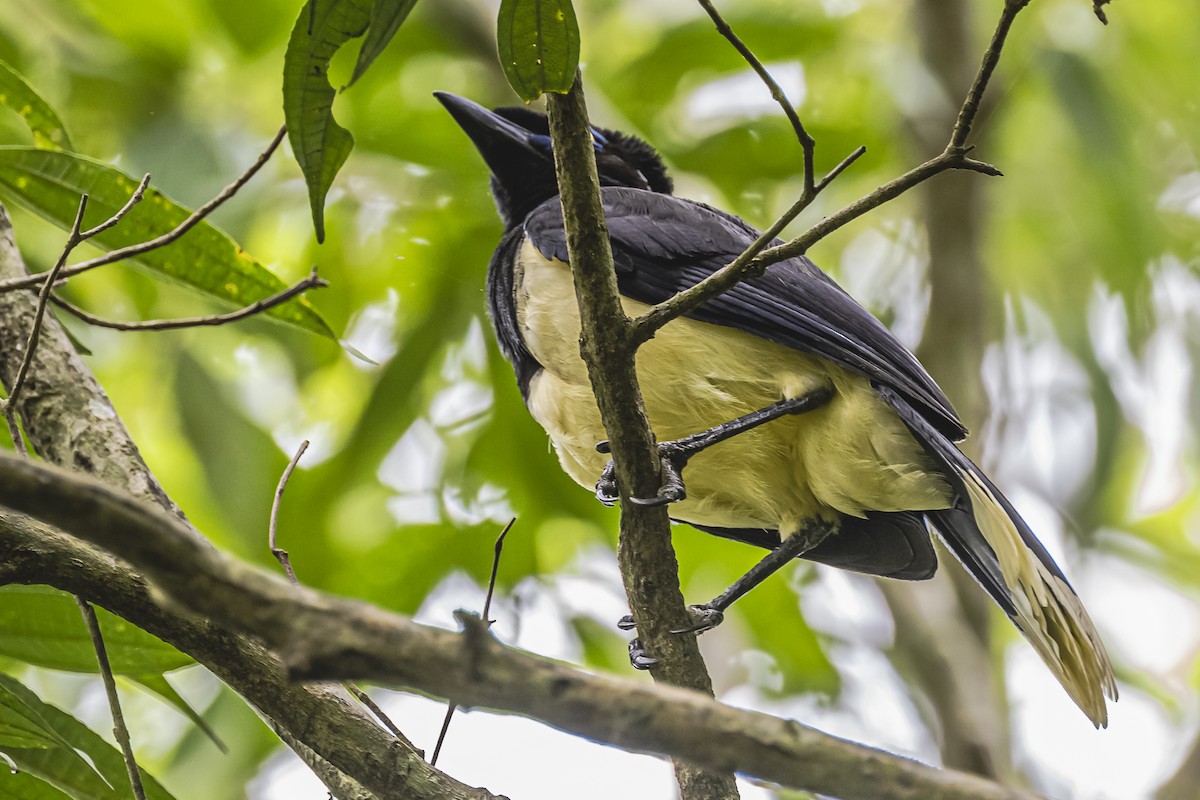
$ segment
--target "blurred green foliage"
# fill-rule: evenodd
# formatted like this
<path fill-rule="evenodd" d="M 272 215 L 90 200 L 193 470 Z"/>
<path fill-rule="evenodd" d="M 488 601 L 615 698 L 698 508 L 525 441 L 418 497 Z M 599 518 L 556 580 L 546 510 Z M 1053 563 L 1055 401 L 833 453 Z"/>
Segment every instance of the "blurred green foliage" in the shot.
<path fill-rule="evenodd" d="M 212 220 L 289 283 L 316 265 L 333 286 L 310 299 L 333 329 L 378 364 L 365 363 L 330 341 L 267 321 L 164 334 L 120 334 L 71 325 L 151 467 L 194 523 L 221 547 L 272 568 L 265 532 L 275 481 L 301 438 L 314 442 L 287 489 L 280 520 L 281 542 L 304 583 L 414 614 L 441 580 L 458 571 L 485 583 L 495 535 L 512 513 L 518 517 L 500 569 L 500 591 L 576 568 L 573 556 L 590 545 L 613 546 L 617 518 L 562 474 L 541 430 L 529 418 L 484 318 L 483 276 L 501 228 L 486 190 L 486 168 L 430 93 L 448 90 L 490 105 L 515 104 L 495 55 L 495 4 L 448 0 L 418 5 L 369 72 L 334 100 L 333 111 L 357 144 L 328 193 L 325 244 L 316 244 L 304 181 L 294 161 L 280 155 Z M 1007 297 L 1031 298 L 1052 323 L 1042 337 L 1059 341 L 1086 377 L 1086 402 L 1096 415 L 1094 447 L 1077 488 L 1048 498 L 1082 546 L 1131 560 L 1193 594 L 1197 579 L 1196 494 L 1190 481 L 1150 512 L 1137 502 L 1157 440 L 1124 395 L 1113 360 L 1098 353 L 1097 335 L 1112 333 L 1152 400 L 1156 390 L 1146 346 L 1164 331 L 1180 330 L 1186 421 L 1171 468 L 1195 473 L 1197 308 L 1158 280 L 1173 268 L 1193 286 L 1200 252 L 1200 113 L 1194 68 L 1200 7 L 1189 3 L 1119 4 L 1102 29 L 1083 0 L 1044 0 L 1020 19 L 978 129 L 978 154 L 1008 176 L 988 182 L 984 257 L 997 310 Z M 204 202 L 251 163 L 282 122 L 281 76 L 295 0 L 8 0 L 0 17 L 0 53 L 60 112 L 76 148 L 132 174 L 152 173 L 154 187 L 192 207 Z M 800 155 L 789 127 L 700 9 L 685 0 L 606 0 L 578 5 L 584 77 L 594 122 L 647 137 L 674 168 L 679 194 L 734 210 L 762 227 L 794 200 L 800 182 Z M 721 10 L 767 66 L 797 77 L 788 87 L 818 145 L 818 169 L 830 167 L 860 144 L 868 153 L 792 227 L 797 230 L 932 154 L 915 152 L 906 131 L 931 109 L 959 101 L 932 84 L 918 56 L 909 4 L 874 0 L 738 0 Z M 841 682 L 829 645 L 838 638 L 806 627 L 792 585 L 777 579 L 752 593 L 730 614 L 735 646 L 769 652 L 783 681 L 762 691 L 836 698 Z M 208 717 L 237 755 L 211 771 L 199 732 L 187 732 L 155 772 L 182 797 L 234 797 L 270 750 L 269 734 L 225 692 Z M 211 310 L 203 297 L 121 265 L 71 281 L 67 296 L 97 314 L 130 319 L 182 316 Z M 707 599 L 754 562 L 758 552 L 681 527 L 676 534 L 686 595 Z M 811 255 L 835 276 L 847 249 L 869 231 L 890 238 L 919 214 L 915 198 L 905 197 L 824 241 Z M 574 623 L 580 659 L 622 670 L 624 643 L 613 628 L 582 613 Z M 21 248 L 32 267 L 45 269 L 61 248 L 62 233 L 27 212 L 11 208 Z M 1095 311 L 1102 286 L 1127 310 L 1123 330 Z M 31 143 L 20 117 L 0 117 L 0 145 Z M 329 67 L 333 86 L 348 83 L 355 53 L 338 52 Z M 725 688 L 749 678 L 723 654 L 715 667 Z M 979 4 L 976 50 L 981 53 L 993 21 L 990 4 Z M 732 90 L 743 99 L 730 114 L 710 105 Z M 1012 325 L 1027 325 L 1018 299 Z"/>

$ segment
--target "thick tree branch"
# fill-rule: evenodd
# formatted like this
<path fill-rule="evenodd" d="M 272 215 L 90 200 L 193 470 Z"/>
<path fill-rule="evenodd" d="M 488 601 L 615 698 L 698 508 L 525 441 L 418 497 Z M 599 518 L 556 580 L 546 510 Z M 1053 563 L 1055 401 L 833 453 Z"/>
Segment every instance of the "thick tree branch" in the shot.
<path fill-rule="evenodd" d="M 258 642 L 163 601 L 163 595 L 150 587 L 141 573 L 124 562 L 84 542 L 21 515 L 0 511 L 0 583 L 41 583 L 84 596 L 192 656 L 256 708 L 286 743 L 307 749 L 296 751 L 339 798 L 361 796 L 344 792 L 347 786 L 357 786 L 379 800 L 499 800 L 487 791 L 466 786 L 430 768 L 339 689 L 331 685 L 300 685 L 289 681 L 284 664 Z M 212 551 L 181 523 L 175 523 L 176 534 L 190 539 L 197 548 Z"/>
<path fill-rule="evenodd" d="M 493 795 L 460 784 L 426 765 L 420 752 L 387 735 L 371 718 L 326 689 L 292 687 L 280 665 L 258 647 L 241 638 L 209 627 L 178 629 L 182 618 L 172 617 L 148 601 L 142 581 L 126 569 L 96 580 L 86 570 L 87 558 L 60 542 L 41 541 L 29 528 L 25 531 L 23 569 L 13 572 L 13 552 L 0 559 L 0 575 L 10 582 L 44 582 L 88 598 L 163 638 L 202 662 L 265 715 L 286 743 L 302 742 L 320 757 L 305 762 L 326 768 L 316 774 L 334 791 L 350 780 L 374 788 L 378 797 L 482 799 Z M 201 547 L 210 545 L 190 526 L 153 476 L 102 388 L 75 351 L 56 319 L 46 318 L 31 372 L 17 403 L 32 448 L 50 462 L 84 472 L 170 513 Z M 29 291 L 0 294 L 0 379 L 10 387 L 25 353 L 23 345 L 36 311 L 37 298 Z M 0 280 L 27 275 L 6 213 L 0 205 Z M 104 569 L 116 569 L 105 561 Z"/>
<path fill-rule="evenodd" d="M 999 22 L 958 115 L 948 143 L 943 152 L 822 220 L 794 239 L 765 249 L 752 258 L 741 257 L 697 284 L 658 305 L 632 323 L 638 340 L 643 341 L 669 321 L 694 309 L 748 277 L 760 274 L 771 264 L 806 254 L 811 247 L 834 231 L 935 176 L 950 170 L 967 170 L 994 176 L 1002 175 L 994 166 L 968 157 L 971 149 L 966 143 L 979 109 L 979 105 L 999 59 L 1016 16 L 1032 0 L 1006 0 Z"/>
<path fill-rule="evenodd" d="M 678 566 L 671 540 L 667 509 L 627 503 L 629 496 L 653 497 L 661 484 L 659 460 L 637 380 L 634 357 L 636 349 L 619 296 L 594 159 L 594 150 L 579 76 L 567 95 L 549 94 L 547 106 L 569 255 L 581 319 L 581 350 L 613 454 L 622 500 L 618 561 L 641 643 L 647 655 L 659 660 L 651 671 L 656 681 L 691 688 L 712 696 L 712 684 L 692 634 L 672 634 L 689 626 L 678 578 Z M 675 761 L 675 770 L 682 800 L 721 800 L 738 797 L 733 775 L 712 773 Z"/>
<path fill-rule="evenodd" d="M 722 771 L 735 771 L 766 780 L 852 800 L 1029 800 L 1028 796 L 973 776 L 933 768 L 820 733 L 799 723 L 725 706 L 696 691 L 592 674 L 499 645 L 477 617 L 463 615 L 463 635 L 424 626 L 362 602 L 340 599 L 302 587 L 235 560 L 205 545 L 178 521 L 88 477 L 10 457 L 0 458 L 0 504 L 44 521 L 116 554 L 146 574 L 155 588 L 176 603 L 210 619 L 213 623 L 253 634 L 280 652 L 293 677 L 312 680 L 363 678 L 417 689 L 470 706 L 495 708 L 528 715 L 566 731 L 633 750 L 672 755 Z M 3 562 L 9 572 L 14 548 L 8 545 Z"/>

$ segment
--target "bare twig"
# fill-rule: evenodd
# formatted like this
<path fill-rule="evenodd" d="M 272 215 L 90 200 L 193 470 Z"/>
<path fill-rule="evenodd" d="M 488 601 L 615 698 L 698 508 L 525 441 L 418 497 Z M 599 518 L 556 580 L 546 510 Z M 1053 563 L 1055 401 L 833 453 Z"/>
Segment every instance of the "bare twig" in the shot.
<path fill-rule="evenodd" d="M 503 548 L 504 539 L 517 520 L 514 516 L 504 527 L 500 533 L 494 545 L 494 554 L 490 576 L 481 617 L 484 623 L 489 627 L 493 622 L 490 618 L 490 606 L 493 598 L 501 556 Z M 432 767 L 436 765 L 449 728 L 450 723 L 458 707 L 457 703 L 451 702 L 447 708 L 435 747 L 429 763 Z"/>
<path fill-rule="evenodd" d="M 308 440 L 303 440 L 282 474 L 276 489 L 270 514 L 269 527 L 269 548 L 284 570 L 290 582 L 297 586 L 299 582 L 291 565 L 289 555 L 287 551 L 277 546 L 277 519 L 283 495 L 291 475 L 310 443 Z"/>
<path fill-rule="evenodd" d="M 308 276 L 282 291 L 237 310 L 220 314 L 167 320 L 156 320 L 133 322 L 116 321 L 98 317 L 53 294 L 49 298 L 55 305 L 86 323 L 94 326 L 121 331 L 163 331 L 205 326 L 218 326 L 242 320 L 283 304 L 310 289 L 320 289 L 329 285 L 327 281 L 319 277 L 315 265 Z"/>
<path fill-rule="evenodd" d="M 40 291 L 23 358 L 3 406 L 3 411 L 16 450 L 23 455 L 28 454 L 16 420 L 17 403 L 26 380 L 36 352 L 47 304 L 52 288 L 59 278 L 70 255 L 79 244 L 119 223 L 142 198 L 151 176 L 146 174 L 124 206 L 103 222 L 92 228 L 82 231 L 82 224 L 89 198 L 87 194 L 81 195 L 76 215 L 61 253 L 46 277 Z"/>
<path fill-rule="evenodd" d="M 173 229 L 153 239 L 106 253 L 62 270 L 60 277 L 69 278 L 98 267 L 135 257 L 170 244 L 181 237 L 233 196 L 261 169 L 278 147 L 287 131 L 282 126 L 268 146 L 248 169 L 213 198 L 188 216 Z M 47 282 L 47 278 L 40 274 L 0 281 L 0 293 L 42 285 Z"/>
<path fill-rule="evenodd" d="M 803 193 L 806 195 L 814 193 L 814 162 L 815 140 L 807 131 L 793 106 L 782 89 L 761 62 L 733 31 L 731 27 L 718 12 L 710 0 L 699 0 L 700 4 L 716 25 L 717 31 L 734 46 L 768 88 L 772 97 L 780 106 L 791 124 L 801 146 L 803 155 Z"/>
<path fill-rule="evenodd" d="M 139 769 L 133 751 L 128 728 L 124 719 L 113 675 L 96 614 L 93 608 L 83 597 L 76 595 L 75 600 L 80 609 L 96 653 L 100 672 L 107 696 L 114 725 L 113 733 L 122 751 L 133 795 L 136 800 L 146 800 Z"/>
<path fill-rule="evenodd" d="M 731 263 L 700 283 L 653 307 L 642 316 L 632 321 L 631 339 L 639 345 L 652 337 L 666 323 L 716 295 L 718 291 L 709 296 L 704 286 L 726 272 L 746 275 L 748 266 L 767 246 L 772 244 L 780 232 L 816 199 L 817 195 L 867 151 L 862 145 L 847 156 L 817 183 L 812 190 L 803 192 L 796 202 Z M 692 292 L 699 294 L 705 292 L 704 298 L 693 305 Z"/>
<path fill-rule="evenodd" d="M 310 445 L 309 440 L 303 440 L 282 474 L 274 495 L 269 522 L 269 548 L 283 569 L 290 583 L 294 586 L 300 585 L 290 561 L 289 553 L 284 549 L 277 546 L 277 520 L 282 498 L 290 478 L 299 461 Z M 389 718 L 382 708 L 371 699 L 367 693 L 352 682 L 346 681 L 343 685 L 351 694 L 370 710 L 375 717 L 386 729 L 412 749 L 416 750 L 412 743 Z M 315 267 L 312 277 L 315 277 Z"/>
<path fill-rule="evenodd" d="M 386 713 L 366 692 L 351 681 L 344 681 L 343 686 L 373 714 L 377 721 L 383 725 L 393 736 L 400 740 L 408 747 L 423 757 L 423 752 L 416 747 L 395 724 Z"/>
<path fill-rule="evenodd" d="M 762 273 L 772 264 L 803 255 L 815 244 L 834 231 L 940 173 L 952 170 L 968 170 L 996 177 L 1002 174 L 995 166 L 969 157 L 971 149 L 966 143 L 979 110 L 981 100 L 997 64 L 1016 16 L 1032 0 L 1006 0 L 1002 13 L 974 80 L 963 102 L 948 143 L 943 152 L 822 220 L 799 236 L 785 243 L 762 249 L 757 241 L 750 249 L 760 248 L 757 255 L 747 258 L 741 256 L 695 285 L 662 302 L 632 323 L 635 341 L 645 341 L 670 320 L 689 312 L 748 277 Z M 829 179 L 844 168 L 844 163 L 830 173 Z M 803 208 L 806 192 L 797 203 Z M 818 186 L 828 185 L 827 179 Z"/>

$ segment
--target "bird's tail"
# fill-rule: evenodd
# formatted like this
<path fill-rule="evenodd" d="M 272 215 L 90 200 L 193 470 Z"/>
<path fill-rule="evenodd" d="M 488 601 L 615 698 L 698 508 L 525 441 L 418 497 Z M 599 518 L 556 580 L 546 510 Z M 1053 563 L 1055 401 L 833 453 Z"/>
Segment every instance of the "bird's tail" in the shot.
<path fill-rule="evenodd" d="M 925 514 L 956 557 L 1015 623 L 1075 702 L 1098 728 L 1107 726 L 1106 697 L 1116 701 L 1117 690 L 1108 655 L 1082 603 L 1057 565 L 1001 491 L 942 434 L 931 427 L 904 399 L 886 387 L 877 387 L 882 397 L 892 406 L 929 454 L 940 463 L 957 494 L 954 507 Z"/>

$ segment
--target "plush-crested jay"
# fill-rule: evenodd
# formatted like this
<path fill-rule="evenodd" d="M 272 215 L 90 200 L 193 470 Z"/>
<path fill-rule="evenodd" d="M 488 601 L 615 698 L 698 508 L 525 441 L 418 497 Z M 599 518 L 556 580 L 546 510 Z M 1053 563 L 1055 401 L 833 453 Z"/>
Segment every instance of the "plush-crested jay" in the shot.
<path fill-rule="evenodd" d="M 663 443 L 665 484 L 657 497 L 638 502 L 672 502 L 670 516 L 706 532 L 770 549 L 773 553 L 726 593 L 696 610 L 698 631 L 714 626 L 729 603 L 794 556 L 854 571 L 907 580 L 928 579 L 938 564 L 929 533 L 932 529 L 1020 629 L 1077 704 L 1098 727 L 1107 724 L 1106 698 L 1117 694 L 1109 659 L 1090 618 L 1059 568 L 998 487 L 953 444 L 967 433 L 944 394 L 912 354 L 882 325 L 806 257 L 784 260 L 666 325 L 637 351 L 637 370 L 651 427 Z M 461 97 L 439 92 L 438 98 L 475 144 L 491 171 L 491 189 L 506 230 L 488 268 L 487 294 L 494 330 L 530 412 L 548 433 L 567 474 L 605 499 L 615 499 L 610 462 L 596 447 L 606 436 L 578 345 L 580 328 L 546 117 L 528 108 L 487 109 Z M 635 317 L 734 260 L 760 234 L 743 220 L 697 202 L 676 198 L 662 160 L 647 143 L 626 134 L 593 127 L 595 154 L 620 291 L 626 313 Z M 794 534 L 823 529 L 831 533 L 805 552 L 794 545 L 811 537 Z M 686 489 L 678 473 L 686 462 Z"/>

